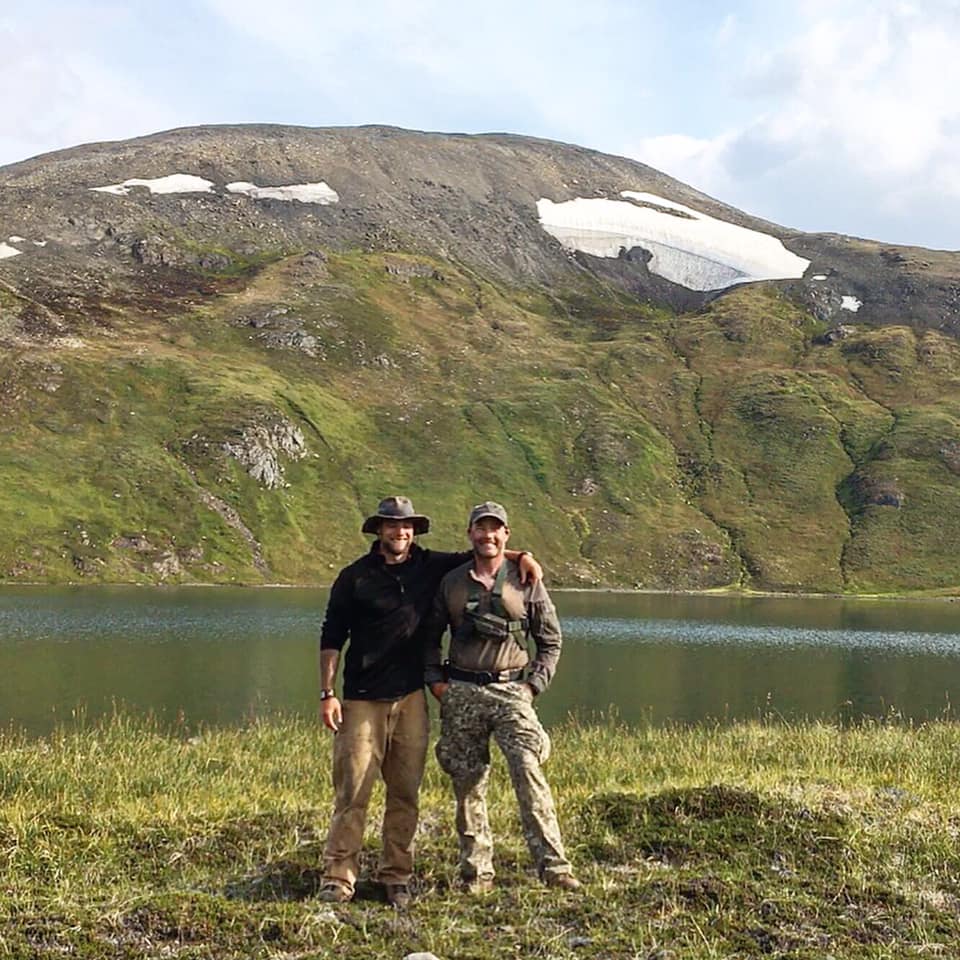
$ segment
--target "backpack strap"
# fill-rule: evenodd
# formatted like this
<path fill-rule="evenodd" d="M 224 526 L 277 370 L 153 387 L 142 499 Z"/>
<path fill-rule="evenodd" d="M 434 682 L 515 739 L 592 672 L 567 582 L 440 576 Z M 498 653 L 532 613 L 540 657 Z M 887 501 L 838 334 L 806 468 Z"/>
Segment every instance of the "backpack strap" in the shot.
<path fill-rule="evenodd" d="M 491 604 L 493 611 L 499 616 L 504 617 L 506 612 L 502 601 L 503 587 L 506 580 L 508 562 L 505 557 L 497 572 L 492 589 L 491 596 Z"/>
<path fill-rule="evenodd" d="M 468 577 L 468 594 L 465 611 L 466 615 L 457 634 L 458 639 L 466 640 L 473 636 L 477 619 L 482 620 L 488 626 L 499 630 L 501 638 L 505 640 L 511 636 L 522 646 L 529 626 L 527 619 L 509 620 L 502 599 L 503 589 L 508 573 L 508 562 L 505 558 L 497 573 L 490 594 L 490 613 L 479 614 L 482 598 L 488 593 L 483 584 L 472 577 Z"/>

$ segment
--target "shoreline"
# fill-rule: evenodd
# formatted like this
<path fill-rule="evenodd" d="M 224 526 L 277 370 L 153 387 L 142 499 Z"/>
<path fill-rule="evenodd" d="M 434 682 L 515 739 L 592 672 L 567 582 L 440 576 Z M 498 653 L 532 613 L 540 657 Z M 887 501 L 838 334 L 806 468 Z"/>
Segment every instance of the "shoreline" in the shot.
<path fill-rule="evenodd" d="M 921 601 L 960 602 L 960 586 L 905 593 L 863 593 L 809 592 L 721 588 L 698 590 L 620 587 L 616 586 L 595 586 L 587 587 L 547 585 L 552 593 L 612 594 L 625 595 L 732 599 L 776 599 L 878 601 Z M 233 583 L 175 582 L 140 583 L 131 581 L 101 582 L 66 581 L 53 583 L 38 581 L 0 581 L 0 591 L 11 588 L 81 588 L 85 590 L 116 589 L 174 590 L 179 588 L 196 589 L 289 590 L 329 590 L 332 584 L 268 583 L 240 582 Z"/>
<path fill-rule="evenodd" d="M 750 590 L 730 590 L 723 588 L 707 590 L 673 590 L 646 588 L 593 587 L 589 588 L 575 587 L 550 587 L 551 593 L 606 593 L 728 599 L 812 599 L 898 601 L 913 600 L 932 600 L 954 602 L 960 601 L 960 588 L 945 588 L 958 590 L 955 594 L 937 594 L 927 595 L 919 593 L 855 594 Z"/>

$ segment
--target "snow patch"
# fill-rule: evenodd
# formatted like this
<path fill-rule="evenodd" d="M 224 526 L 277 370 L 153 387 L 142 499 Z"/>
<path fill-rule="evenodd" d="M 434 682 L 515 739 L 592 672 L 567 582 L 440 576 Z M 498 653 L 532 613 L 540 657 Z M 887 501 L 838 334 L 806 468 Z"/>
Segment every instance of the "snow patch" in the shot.
<path fill-rule="evenodd" d="M 288 201 L 299 201 L 305 203 L 330 204 L 339 202 L 339 195 L 323 181 L 317 183 L 268 187 L 261 187 L 249 182 L 233 182 L 226 185 L 226 190 L 231 193 L 245 195 L 255 199 L 274 199 Z"/>
<path fill-rule="evenodd" d="M 811 277 L 812 281 L 824 281 L 828 279 L 826 275 L 819 274 Z"/>
<path fill-rule="evenodd" d="M 841 308 L 852 312 L 856 312 L 862 307 L 862 301 L 853 296 L 845 295 L 841 299 Z"/>
<path fill-rule="evenodd" d="M 21 254 L 21 251 L 3 242 L 0 242 L 0 259 L 10 258 Z"/>
<path fill-rule="evenodd" d="M 8 243 L 22 243 L 26 242 L 26 238 L 14 235 L 8 238 Z"/>
<path fill-rule="evenodd" d="M 307 203 L 326 204 L 337 203 L 341 197 L 323 181 L 316 183 L 263 187 L 247 182 L 234 182 L 226 185 L 226 191 L 235 194 L 243 194 L 255 199 L 274 199 Z M 121 183 L 89 188 L 94 191 L 125 196 L 135 187 L 146 187 L 152 194 L 197 193 L 209 193 L 216 187 L 213 182 L 198 176 L 187 174 L 174 174 L 153 179 L 130 178 Z"/>
<path fill-rule="evenodd" d="M 140 186 L 147 187 L 152 194 L 160 194 L 210 192 L 214 186 L 213 182 L 198 176 L 186 174 L 173 174 L 168 176 L 152 179 L 144 179 L 132 178 L 118 184 L 89 188 L 94 191 L 120 195 L 127 195 L 133 187 Z"/>
<path fill-rule="evenodd" d="M 46 240 L 42 240 L 38 241 L 33 241 L 34 246 L 44 247 L 46 246 L 48 241 Z"/>
<path fill-rule="evenodd" d="M 651 272 L 693 290 L 706 291 L 721 289 L 740 283 L 768 279 L 793 279 L 801 277 L 811 262 L 786 250 L 780 240 L 772 236 L 711 217 L 674 201 L 647 193 L 624 191 L 619 195 L 627 199 L 580 198 L 558 203 L 543 198 L 536 203 L 541 225 L 565 247 L 599 257 L 617 258 L 621 251 L 641 247 L 652 254 L 648 267 Z"/>

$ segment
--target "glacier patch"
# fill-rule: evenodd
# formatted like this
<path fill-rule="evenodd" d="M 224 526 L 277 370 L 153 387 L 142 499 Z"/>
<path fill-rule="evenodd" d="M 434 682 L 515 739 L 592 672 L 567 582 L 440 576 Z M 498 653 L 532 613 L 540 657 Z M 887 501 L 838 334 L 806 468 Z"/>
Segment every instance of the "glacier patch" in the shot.
<path fill-rule="evenodd" d="M 714 218 L 671 200 L 647 193 L 622 191 L 620 200 L 601 198 L 580 198 L 558 203 L 545 198 L 536 202 L 541 226 L 566 248 L 599 257 L 616 258 L 621 251 L 639 247 L 651 253 L 648 270 L 670 281 L 696 291 L 711 291 L 750 281 L 801 278 L 811 262 L 788 251 L 777 237 Z"/>

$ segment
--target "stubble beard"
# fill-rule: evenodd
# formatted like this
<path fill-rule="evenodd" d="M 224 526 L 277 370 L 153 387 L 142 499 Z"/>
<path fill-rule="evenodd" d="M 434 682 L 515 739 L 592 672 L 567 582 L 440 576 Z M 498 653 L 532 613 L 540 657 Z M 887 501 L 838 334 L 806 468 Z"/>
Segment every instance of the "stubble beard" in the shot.
<path fill-rule="evenodd" d="M 475 554 L 479 557 L 490 560 L 495 559 L 503 553 L 503 549 L 496 544 L 481 544 L 474 547 Z"/>
<path fill-rule="evenodd" d="M 403 542 L 391 541 L 381 541 L 381 549 L 386 553 L 393 557 L 402 557 L 409 552 L 412 542 L 408 540 Z"/>

